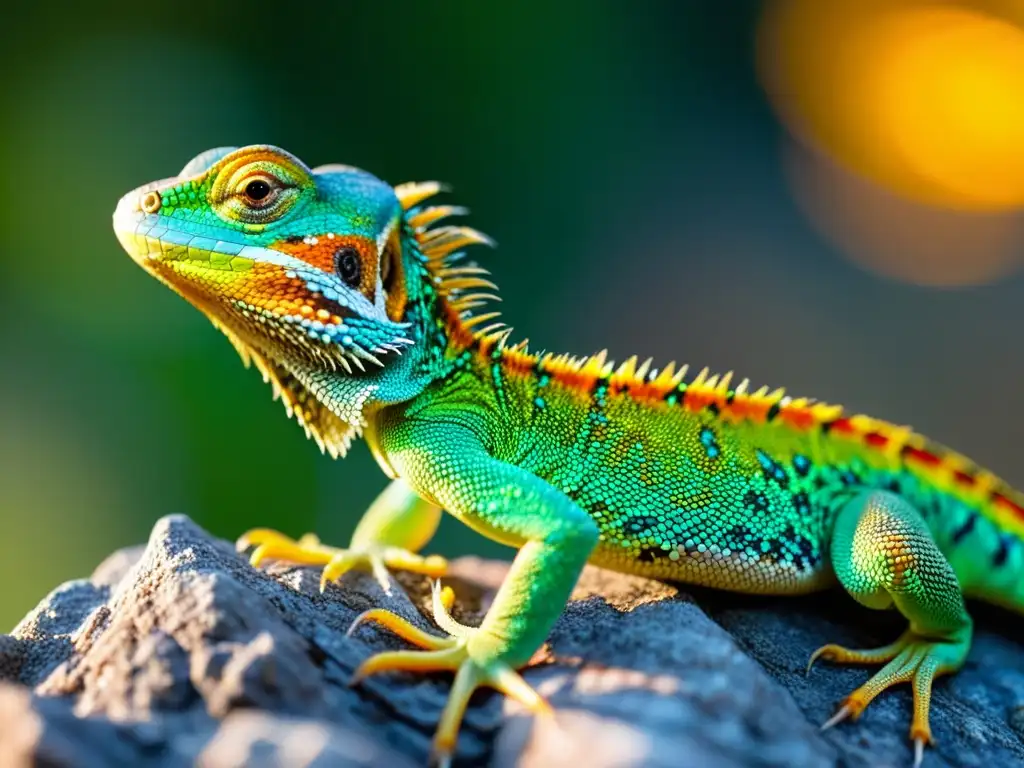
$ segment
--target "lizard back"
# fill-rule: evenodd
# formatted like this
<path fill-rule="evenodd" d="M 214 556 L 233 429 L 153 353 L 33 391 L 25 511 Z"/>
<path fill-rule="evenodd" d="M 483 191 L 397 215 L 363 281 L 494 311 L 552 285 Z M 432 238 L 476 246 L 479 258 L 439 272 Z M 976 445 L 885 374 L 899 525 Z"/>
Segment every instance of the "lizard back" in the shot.
<path fill-rule="evenodd" d="M 670 365 L 659 371 L 633 357 L 616 367 L 602 353 L 588 358 L 530 353 L 524 346 L 505 347 L 499 338 L 476 334 L 464 338 L 470 363 L 442 388 L 465 390 L 465 378 L 472 378 L 471 391 L 482 391 L 507 436 L 501 456 L 558 487 L 592 515 L 602 534 L 592 562 L 618 570 L 748 592 L 801 593 L 825 587 L 834 580 L 827 547 L 834 519 L 843 505 L 866 490 L 885 489 L 902 496 L 919 509 L 968 592 L 1016 609 L 1024 600 L 1018 576 L 1024 569 L 1024 498 L 994 474 L 910 429 L 809 399 L 787 397 L 782 389 L 750 391 L 746 380 L 734 386 L 732 374 L 710 376 L 706 368 L 687 381 L 687 369 Z"/>

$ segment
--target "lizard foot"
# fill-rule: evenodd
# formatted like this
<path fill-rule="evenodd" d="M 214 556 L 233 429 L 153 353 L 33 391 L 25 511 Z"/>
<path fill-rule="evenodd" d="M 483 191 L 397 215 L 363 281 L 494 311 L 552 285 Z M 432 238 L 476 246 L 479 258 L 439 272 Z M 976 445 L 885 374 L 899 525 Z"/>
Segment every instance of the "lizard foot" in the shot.
<path fill-rule="evenodd" d="M 914 745 L 914 768 L 921 765 L 925 746 L 934 743 L 928 722 L 932 684 L 937 676 L 955 671 L 961 667 L 969 648 L 969 633 L 964 637 L 953 635 L 947 638 L 926 637 L 909 630 L 893 643 L 876 649 L 864 650 L 849 649 L 833 644 L 824 645 L 812 654 L 807 667 L 808 674 L 815 661 L 821 658 L 837 663 L 856 664 L 884 664 L 882 669 L 844 699 L 838 711 L 822 725 L 822 731 L 848 719 L 855 720 L 878 694 L 896 684 L 908 682 L 913 686 L 914 712 L 910 730 L 910 737 Z"/>
<path fill-rule="evenodd" d="M 456 742 L 458 731 L 472 693 L 481 686 L 493 688 L 516 700 L 535 714 L 551 714 L 551 706 L 510 666 L 488 653 L 489 639 L 478 629 L 460 624 L 450 616 L 449 611 L 454 596 L 450 589 L 441 590 L 439 582 L 435 582 L 433 593 L 433 612 L 436 623 L 448 633 L 448 637 L 440 637 L 423 631 L 396 614 L 383 609 L 372 609 L 358 616 L 346 634 L 350 635 L 363 623 L 374 622 L 388 628 L 400 637 L 424 650 L 380 652 L 366 659 L 355 672 L 351 684 L 356 685 L 366 676 L 385 671 L 424 672 L 446 670 L 455 672 L 454 682 L 433 741 L 432 762 L 441 767 L 449 766 Z"/>
<path fill-rule="evenodd" d="M 273 559 L 299 565 L 323 566 L 320 585 L 322 592 L 329 582 L 337 580 L 349 570 L 357 567 L 369 569 L 388 596 L 393 592 L 388 568 L 400 569 L 436 577 L 443 576 L 447 569 L 447 561 L 438 555 L 422 556 L 402 548 L 384 545 L 355 547 L 346 549 L 326 546 L 313 534 L 306 534 L 297 541 L 270 529 L 257 528 L 246 532 L 237 542 L 236 547 L 240 552 L 250 547 L 255 547 L 250 557 L 250 563 L 255 567 L 265 560 Z"/>

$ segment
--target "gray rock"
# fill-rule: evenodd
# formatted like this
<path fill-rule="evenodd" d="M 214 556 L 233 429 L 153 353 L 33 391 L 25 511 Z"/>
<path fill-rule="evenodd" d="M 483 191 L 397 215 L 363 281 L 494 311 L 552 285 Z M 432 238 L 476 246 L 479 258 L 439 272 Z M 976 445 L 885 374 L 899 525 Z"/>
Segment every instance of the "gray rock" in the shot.
<path fill-rule="evenodd" d="M 214 539 L 183 516 L 158 521 L 147 547 L 116 552 L 89 578 L 55 589 L 0 645 L 0 764 L 16 766 L 396 766 L 425 765 L 432 733 L 449 689 L 450 675 L 379 675 L 350 688 L 354 667 L 376 650 L 402 647 L 401 641 L 371 625 L 344 636 L 355 615 L 370 607 L 388 607 L 429 630 L 429 585 L 420 577 L 402 573 L 389 596 L 366 574 L 351 573 L 321 595 L 314 569 L 253 569 L 227 543 Z M 528 717 L 518 705 L 488 691 L 475 695 L 460 736 L 456 765 L 531 766 L 909 766 L 909 696 L 905 690 L 879 698 L 858 722 L 820 733 L 815 725 L 830 716 L 838 700 L 865 679 L 865 670 L 821 666 L 808 677 L 803 672 L 809 652 L 827 641 L 869 646 L 889 641 L 900 631 L 898 617 L 865 612 L 840 594 L 797 600 L 754 598 L 693 590 L 690 594 L 647 580 L 588 568 L 551 636 L 524 674 L 556 707 L 555 719 Z M 1024 652 L 1010 631 L 998 631 L 1007 616 L 987 610 L 966 670 L 936 687 L 932 723 L 938 743 L 925 765 L 1007 765 L 1023 763 Z M 506 571 L 505 564 L 465 558 L 452 564 L 456 619 L 477 623 Z"/>

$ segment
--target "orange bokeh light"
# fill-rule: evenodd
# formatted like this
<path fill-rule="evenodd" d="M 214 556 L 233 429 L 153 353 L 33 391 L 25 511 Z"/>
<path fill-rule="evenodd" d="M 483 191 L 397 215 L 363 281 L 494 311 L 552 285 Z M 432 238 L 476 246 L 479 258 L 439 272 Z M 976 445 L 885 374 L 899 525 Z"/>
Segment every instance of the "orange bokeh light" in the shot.
<path fill-rule="evenodd" d="M 759 68 L 768 93 L 791 129 L 846 167 L 907 198 L 931 205 L 970 211 L 1002 211 L 1024 208 L 1024 4 L 990 1 L 937 4 L 920 0 L 777 0 L 767 6 L 759 41 Z"/>

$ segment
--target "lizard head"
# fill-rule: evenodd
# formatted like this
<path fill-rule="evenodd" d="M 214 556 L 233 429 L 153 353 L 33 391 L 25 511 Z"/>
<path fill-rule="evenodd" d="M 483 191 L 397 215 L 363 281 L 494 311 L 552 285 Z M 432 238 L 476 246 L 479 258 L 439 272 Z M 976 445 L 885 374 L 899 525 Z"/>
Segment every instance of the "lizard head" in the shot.
<path fill-rule="evenodd" d="M 402 276 L 402 206 L 392 187 L 362 170 L 338 165 L 310 169 L 296 157 L 276 147 L 258 145 L 241 148 L 220 148 L 206 151 L 189 162 L 177 176 L 145 185 L 122 197 L 114 214 L 114 228 L 122 245 L 138 264 L 203 311 L 243 350 L 255 351 L 270 359 L 353 375 L 386 364 L 382 361 L 412 343 L 404 317 L 406 297 Z"/>
<path fill-rule="evenodd" d="M 119 241 L 136 262 L 199 309 L 228 336 L 247 364 L 253 362 L 310 436 L 333 455 L 341 455 L 365 421 L 367 408 L 412 398 L 452 364 L 451 345 L 464 349 L 480 338 L 503 344 L 510 329 L 475 310 L 495 295 L 480 291 L 495 289 L 480 266 L 459 263 L 464 246 L 490 241 L 471 227 L 432 225 L 464 210 L 455 206 L 419 206 L 442 188 L 436 181 L 392 186 L 363 171 L 342 164 L 310 168 L 294 156 L 273 146 L 256 146 L 212 149 L 195 157 L 176 176 L 147 184 L 122 197 L 112 219 Z"/>

